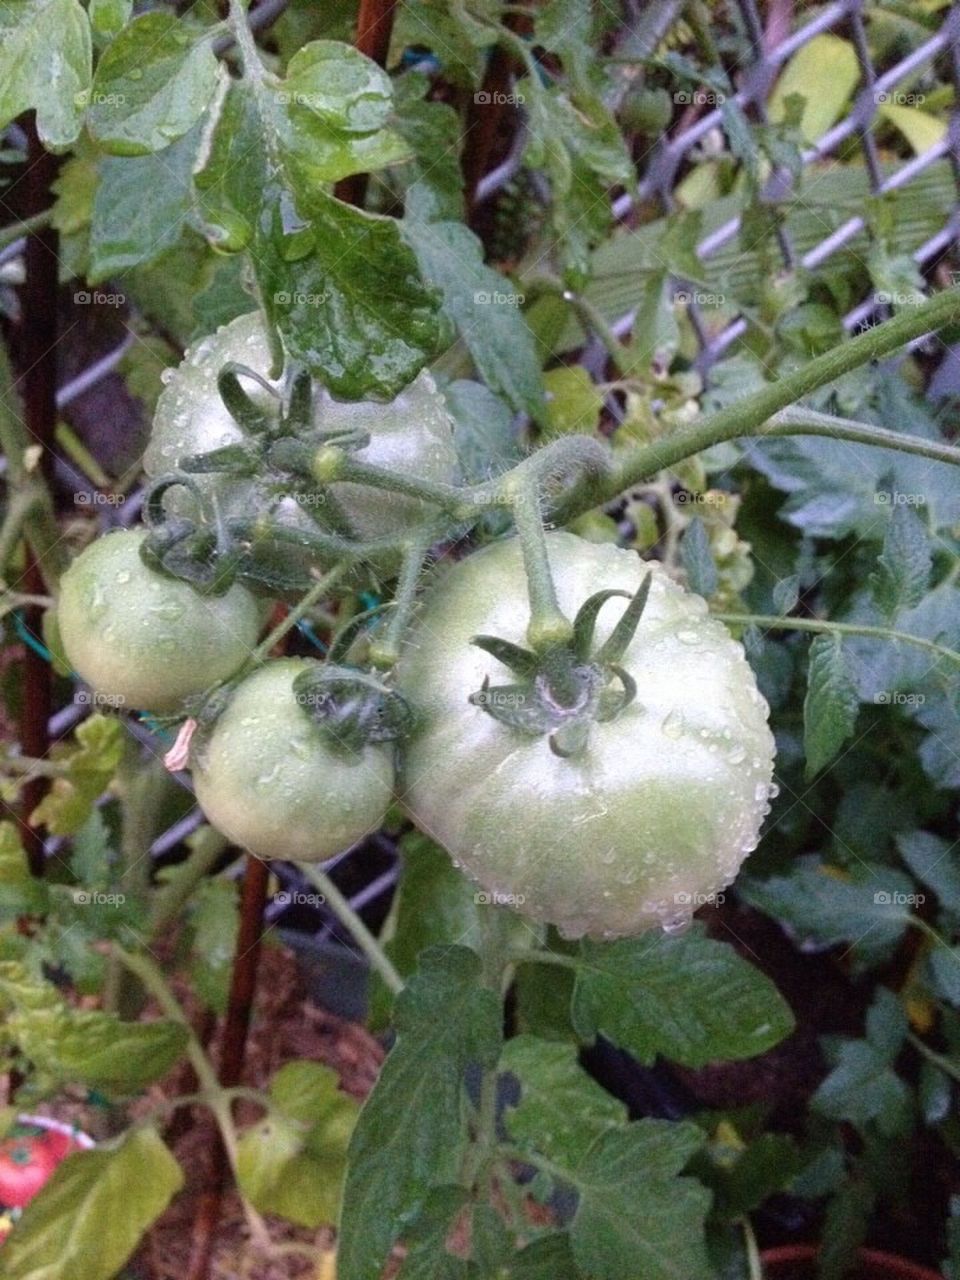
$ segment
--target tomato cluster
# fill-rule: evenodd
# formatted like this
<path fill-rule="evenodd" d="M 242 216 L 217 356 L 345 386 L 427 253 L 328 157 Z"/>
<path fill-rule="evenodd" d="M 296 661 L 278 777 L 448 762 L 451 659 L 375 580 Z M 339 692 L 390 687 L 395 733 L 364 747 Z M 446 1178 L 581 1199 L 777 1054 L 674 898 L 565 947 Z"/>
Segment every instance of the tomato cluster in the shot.
<path fill-rule="evenodd" d="M 325 859 L 378 828 L 393 797 L 489 895 L 571 935 L 620 936 L 652 927 L 677 928 L 734 875 L 756 843 L 771 791 L 773 744 L 763 700 L 740 646 L 697 598 L 633 552 L 554 531 L 545 540 L 560 609 L 576 618 L 576 639 L 539 654 L 523 649 L 530 613 L 524 558 L 517 538 L 507 538 L 434 571 L 395 668 L 382 682 L 365 672 L 308 659 L 261 659 L 253 653 L 264 624 L 263 585 L 239 575 L 217 594 L 202 593 L 144 556 L 148 534 L 141 530 L 108 534 L 83 552 L 64 576 L 58 618 L 65 653 L 81 676 L 120 704 L 199 717 L 189 759 L 200 805 L 212 823 L 237 844 L 264 858 Z M 197 346 L 171 376 L 160 401 L 146 464 L 150 476 L 192 466 L 193 484 L 163 491 L 174 528 L 192 528 L 205 512 L 267 518 L 274 529 L 300 528 L 315 518 L 302 490 L 286 495 L 274 460 L 293 456 L 290 433 L 259 425 L 280 410 L 261 320 L 248 315 Z M 391 405 L 342 404 L 313 388 L 309 419 L 380 467 L 449 484 L 457 479 L 452 422 L 430 375 L 425 373 Z M 313 490 L 318 508 L 328 499 L 360 540 L 398 536 L 424 518 L 422 500 L 342 480 Z M 244 400 L 224 394 L 223 370 L 242 367 Z M 285 552 L 316 572 L 315 555 L 287 539 Z M 259 449 L 263 467 L 237 466 Z M 613 597 L 631 598 L 627 623 Z"/>

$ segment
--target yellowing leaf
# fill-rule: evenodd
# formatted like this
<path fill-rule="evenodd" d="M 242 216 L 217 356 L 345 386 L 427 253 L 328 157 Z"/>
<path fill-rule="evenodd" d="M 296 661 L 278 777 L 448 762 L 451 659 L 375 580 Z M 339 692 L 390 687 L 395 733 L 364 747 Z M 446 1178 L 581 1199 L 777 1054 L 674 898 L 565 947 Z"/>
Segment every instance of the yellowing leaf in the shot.
<path fill-rule="evenodd" d="M 786 99 L 795 93 L 806 99 L 800 124 L 803 137 L 809 143 L 815 142 L 839 119 L 847 105 L 859 79 L 859 70 L 855 50 L 849 42 L 831 34 L 823 34 L 816 37 L 801 48 L 787 64 L 774 89 L 769 106 L 770 119 L 778 123 L 786 117 Z"/>
<path fill-rule="evenodd" d="M 586 370 L 579 366 L 555 368 L 544 375 L 544 383 L 547 394 L 546 418 L 550 435 L 577 433 L 592 434 L 595 430 L 603 399 Z"/>
<path fill-rule="evenodd" d="M 889 122 L 903 135 L 916 155 L 920 155 L 939 142 L 945 136 L 947 129 L 946 121 L 940 120 L 915 107 L 891 104 L 880 105 L 878 114 Z"/>
<path fill-rule="evenodd" d="M 54 752 L 55 758 L 67 761 L 69 775 L 55 780 L 51 789 L 31 815 L 31 823 L 44 826 L 54 835 L 72 835 L 85 823 L 95 802 L 106 788 L 119 764 L 122 751 L 122 730 L 119 720 L 101 715 L 93 715 L 80 724 L 75 735 L 75 743 L 62 752 Z"/>

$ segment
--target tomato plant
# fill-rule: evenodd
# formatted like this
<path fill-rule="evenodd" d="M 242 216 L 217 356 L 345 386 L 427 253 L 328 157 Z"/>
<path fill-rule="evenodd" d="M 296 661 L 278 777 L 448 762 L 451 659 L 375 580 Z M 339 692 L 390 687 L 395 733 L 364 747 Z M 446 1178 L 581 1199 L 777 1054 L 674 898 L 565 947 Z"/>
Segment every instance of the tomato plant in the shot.
<path fill-rule="evenodd" d="M 637 4 L 255 0 L 153 6 L 118 0 L 7 0 L 0 23 L 0 331 L 0 1272 L 14 1280 L 313 1275 L 350 1280 L 769 1280 L 785 1245 L 820 1240 L 820 1280 L 854 1277 L 862 1243 L 960 1280 L 955 1102 L 960 1073 L 960 880 L 956 868 L 960 662 L 960 495 L 952 349 L 959 335 L 956 17 L 947 5 Z"/>

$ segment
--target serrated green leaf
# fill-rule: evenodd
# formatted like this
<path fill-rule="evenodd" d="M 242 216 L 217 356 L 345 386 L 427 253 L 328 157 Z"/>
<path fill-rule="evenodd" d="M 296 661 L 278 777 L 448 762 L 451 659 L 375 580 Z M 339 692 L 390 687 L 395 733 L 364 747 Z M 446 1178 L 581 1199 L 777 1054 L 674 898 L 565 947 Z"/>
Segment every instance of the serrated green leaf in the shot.
<path fill-rule="evenodd" d="M 467 1261 L 448 1252 L 445 1247 L 447 1240 L 457 1221 L 469 1203 L 469 1194 L 465 1188 L 457 1186 L 441 1186 L 433 1189 L 428 1195 L 421 1211 L 404 1234 L 404 1243 L 407 1251 L 397 1280 L 467 1280 L 469 1273 Z"/>
<path fill-rule="evenodd" d="M 804 703 L 804 747 L 806 759 L 806 778 L 811 778 L 832 761 L 854 730 L 859 706 L 857 691 L 844 653 L 840 634 L 818 635 L 810 646 L 807 691 Z"/>
<path fill-rule="evenodd" d="M 624 1125 L 627 1120 L 626 1107 L 602 1088 L 578 1065 L 576 1045 L 543 1040 L 527 1035 L 520 1035 L 508 1041 L 501 1056 L 500 1069 L 515 1076 L 521 1085 L 521 1100 L 506 1114 L 505 1125 L 512 1138 L 527 1149 L 541 1151 L 552 1160 L 578 1162 L 598 1138 L 611 1129 Z"/>
<path fill-rule="evenodd" d="M 77 0 L 6 0 L 0 8 L 0 127 L 4 127 L 24 111 L 35 107 L 37 128 L 41 140 L 53 150 L 65 150 L 74 142 L 80 132 L 92 75 L 92 41 L 87 13 Z"/>
<path fill-rule="evenodd" d="M 89 889 L 103 889 L 111 882 L 111 839 L 102 815 L 98 809 L 94 809 L 74 838 L 70 862 L 71 870 L 78 883 Z"/>
<path fill-rule="evenodd" d="M 401 239 L 398 222 L 343 204 L 300 175 L 296 163 L 269 164 L 263 134 L 273 130 L 278 148 L 281 143 L 275 120 L 261 116 L 262 104 L 245 85 L 234 83 L 222 109 L 202 173 L 196 175 L 209 233 L 238 250 L 247 246 L 271 328 L 279 332 L 289 355 L 305 364 L 334 394 L 347 398 L 393 398 L 437 351 L 444 336 L 435 298 L 420 276 L 415 256 Z"/>
<path fill-rule="evenodd" d="M 21 843 L 17 828 L 13 822 L 3 821 L 0 825 L 0 919 L 15 919 L 21 915 L 40 914 L 45 910 L 47 898 L 46 885 L 31 874 L 26 853 Z"/>
<path fill-rule="evenodd" d="M 522 300 L 505 277 L 484 264 L 482 243 L 461 223 L 403 223 L 404 239 L 414 250 L 425 278 L 442 292 L 444 310 L 459 333 L 484 381 L 516 409 L 527 413 L 538 422 L 543 420 L 544 406 L 539 363 L 531 334 L 518 307 Z"/>
<path fill-rule="evenodd" d="M 690 589 L 705 598 L 709 598 L 717 589 L 719 578 L 706 529 L 700 517 L 694 517 L 687 528 L 681 543 L 681 557 Z"/>
<path fill-rule="evenodd" d="M 926 526 L 914 510 L 906 505 L 899 505 L 894 508 L 885 533 L 883 551 L 878 560 L 878 568 L 870 580 L 874 598 L 887 617 L 894 617 L 900 610 L 918 605 L 927 591 L 932 564 L 931 548 Z"/>
<path fill-rule="evenodd" d="M 165 1074 L 183 1053 L 187 1038 L 184 1026 L 174 1021 L 126 1022 L 98 1010 L 80 1010 L 64 1002 L 51 984 L 31 977 L 20 965 L 6 962 L 0 965 L 0 1000 L 8 1008 L 2 1035 L 49 1080 L 59 1083 L 78 1082 L 122 1092 L 133 1092 Z"/>
<path fill-rule="evenodd" d="M 911 1107 L 911 1092 L 889 1064 L 889 1059 L 866 1040 L 848 1040 L 827 1049 L 834 1069 L 819 1086 L 810 1103 L 814 1110 L 835 1120 L 847 1121 L 862 1130 L 869 1124 L 874 1124 L 881 1133 L 891 1136 L 903 1130 L 909 1122 Z"/>
<path fill-rule="evenodd" d="M 358 1103 L 339 1090 L 337 1073 L 319 1063 L 296 1061 L 285 1064 L 273 1077 L 269 1091 L 276 1108 L 266 1119 L 244 1131 L 238 1140 L 237 1161 L 240 1186 L 260 1212 L 277 1214 L 310 1229 L 337 1220 L 348 1143 L 357 1118 Z"/>
<path fill-rule="evenodd" d="M 681 937 L 648 936 L 605 944 L 582 942 L 573 1005 L 573 1022 L 580 1035 L 589 1040 L 601 1033 L 649 1065 L 658 1055 L 697 1068 L 713 1061 L 747 1058 L 766 1051 L 790 1033 L 794 1025 L 790 1010 L 768 978 L 742 959 L 730 946 L 712 941 L 695 931 Z"/>
<path fill-rule="evenodd" d="M 917 877 L 936 894 L 941 906 L 960 916 L 960 870 L 955 843 L 920 829 L 898 834 L 895 839 L 898 851 L 906 864 Z"/>
<path fill-rule="evenodd" d="M 224 878 L 207 879 L 192 893 L 189 905 L 189 921 L 191 932 L 190 972 L 194 986 L 201 999 L 218 1014 L 226 1013 L 239 919 L 236 886 Z"/>
<path fill-rule="evenodd" d="M 116 1148 L 78 1153 L 64 1161 L 38 1195 L 30 1202 L 10 1239 L 3 1245 L 3 1273 L 7 1280 L 60 1280 L 67 1275 L 87 1280 L 112 1280 L 132 1255 L 144 1233 L 161 1214 L 185 1181 L 179 1165 L 154 1129 L 143 1127 L 131 1130 Z"/>
<path fill-rule="evenodd" d="M 464 478 L 467 483 L 476 483 L 497 476 L 520 459 L 522 452 L 513 423 L 514 416 L 506 404 L 483 384 L 465 379 L 458 379 L 444 388 L 444 397 L 455 420 L 454 439 Z"/>
<path fill-rule="evenodd" d="M 914 885 L 900 870 L 858 861 L 841 873 L 823 865 L 815 855 L 795 859 L 788 874 L 775 875 L 763 880 L 745 874 L 738 882 L 738 892 L 750 904 L 784 921 L 804 936 L 824 944 L 850 943 L 859 968 L 877 963 L 889 955 L 908 926 Z"/>
<path fill-rule="evenodd" d="M 114 38 L 130 19 L 133 9 L 133 0 L 90 0 L 88 11 L 91 25 L 95 33 L 102 37 Z"/>
<path fill-rule="evenodd" d="M 573 1255 L 582 1272 L 593 1280 L 621 1280 L 628 1274 L 642 1275 L 645 1280 L 713 1280 L 704 1245 L 704 1224 L 710 1201 L 709 1192 L 693 1179 L 676 1176 L 705 1138 L 694 1125 L 646 1119 L 603 1136 L 580 1163 L 564 1171 L 580 1198 L 570 1229 Z"/>
<path fill-rule="evenodd" d="M 799 596 L 800 578 L 796 573 L 776 580 L 772 590 L 772 599 L 777 613 L 781 616 L 785 616 L 791 613 L 796 606 Z"/>
<path fill-rule="evenodd" d="M 473 952 L 457 947 L 430 949 L 421 956 L 419 969 L 398 998 L 395 1007 L 396 1042 L 363 1109 L 350 1146 L 338 1256 L 339 1280 L 378 1280 L 391 1246 L 424 1202 L 431 1187 L 456 1183 L 466 1140 L 463 1107 L 464 1073 L 470 1062 L 493 1067 L 499 1055 L 502 1011 L 496 993 L 480 985 L 480 961 Z"/>
<path fill-rule="evenodd" d="M 139 156 L 105 158 L 100 165 L 100 179 L 94 200 L 90 237 L 90 262 L 88 279 L 95 284 L 128 270 L 154 261 L 181 241 L 193 204 L 192 172 L 201 139 L 200 126 L 196 127 L 161 153 Z M 144 191 L 150 191 L 150 200 L 144 200 Z"/>
<path fill-rule="evenodd" d="M 123 748 L 123 731 L 119 719 L 93 714 L 77 727 L 74 743 L 64 748 L 54 748 L 53 756 L 67 764 L 68 775 L 54 780 L 50 790 L 31 815 L 31 822 L 45 826 L 55 835 L 71 835 L 76 833 L 88 819 L 96 801 L 110 782 L 120 762 Z"/>
<path fill-rule="evenodd" d="M 149 11 L 125 26 L 102 54 L 95 73 L 87 124 L 90 132 L 104 150 L 115 155 L 134 156 L 161 151 L 191 130 L 214 97 L 220 77 L 219 65 L 208 40 L 169 13 Z"/>
<path fill-rule="evenodd" d="M 603 405 L 603 397 L 587 371 L 582 366 L 562 366 L 544 374 L 543 382 L 547 397 L 546 410 L 546 427 L 551 436 L 572 433 L 593 434 L 596 429 L 599 415 Z"/>
<path fill-rule="evenodd" d="M 728 1221 L 736 1221 L 759 1208 L 771 1195 L 786 1190 L 801 1166 L 800 1154 L 795 1140 L 789 1135 L 777 1133 L 762 1133 L 731 1160 L 727 1154 L 722 1164 L 716 1162 L 707 1174 L 701 1161 L 694 1165 L 694 1169 L 714 1190 L 714 1213 Z"/>
<path fill-rule="evenodd" d="M 464 216 L 463 175 L 460 162 L 461 124 L 459 116 L 449 104 L 425 99 L 432 84 L 427 76 L 410 71 L 394 82 L 395 106 L 392 124 L 411 150 L 412 158 L 392 175 L 405 191 L 405 216 L 420 221 L 458 221 Z"/>

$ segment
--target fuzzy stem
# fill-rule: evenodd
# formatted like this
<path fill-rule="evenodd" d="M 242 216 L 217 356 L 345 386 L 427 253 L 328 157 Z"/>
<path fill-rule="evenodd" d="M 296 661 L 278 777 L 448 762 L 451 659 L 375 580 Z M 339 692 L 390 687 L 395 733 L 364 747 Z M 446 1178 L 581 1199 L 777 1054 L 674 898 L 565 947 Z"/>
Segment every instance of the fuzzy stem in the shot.
<path fill-rule="evenodd" d="M 404 984 L 403 980 L 379 942 L 330 877 L 314 864 L 299 862 L 298 866 L 307 879 L 319 890 L 334 913 L 348 931 L 371 965 L 394 995 L 403 990 Z"/>
<path fill-rule="evenodd" d="M 515 473 L 508 493 L 518 536 L 520 540 L 530 599 L 530 619 L 527 630 L 527 640 L 535 650 L 542 650 L 569 640 L 573 634 L 573 627 L 560 608 L 550 565 L 541 507 L 540 490 L 533 477 Z"/>
<path fill-rule="evenodd" d="M 937 330 L 960 318 L 960 285 L 937 294 L 927 302 L 857 336 L 774 381 L 743 400 L 702 418 L 668 437 L 618 454 L 616 470 L 606 485 L 606 498 L 611 498 L 668 466 L 721 442 L 742 437 L 770 434 L 769 419 L 809 394 L 861 366 L 884 357 L 914 339 Z M 801 428 L 783 422 L 774 425 L 772 434 L 831 434 L 838 437 L 919 454 L 926 442 L 860 424 L 837 426 L 828 433 L 824 424 L 816 424 L 804 409 L 805 425 Z M 957 449 L 950 449 L 949 455 L 940 454 L 941 460 L 958 462 Z"/>
<path fill-rule="evenodd" d="M 325 597 L 350 566 L 350 561 L 343 561 L 321 577 L 287 613 L 283 618 L 256 647 L 246 665 L 246 671 L 265 661 L 279 643 L 309 611 L 313 606 Z"/>
<path fill-rule="evenodd" d="M 753 625 L 770 630 L 788 630 L 821 633 L 833 633 L 871 637 L 888 641 L 908 643 L 948 660 L 955 665 L 960 666 L 960 653 L 930 640 L 887 627 L 852 624 L 823 620 L 748 614 L 715 613 L 714 617 L 727 624 L 743 626 Z"/>
<path fill-rule="evenodd" d="M 424 562 L 433 539 L 432 531 L 426 526 L 417 537 L 411 539 L 405 554 L 395 593 L 392 610 L 381 637 L 370 644 L 369 659 L 377 668 L 390 669 L 399 659 L 403 639 L 409 625 L 416 602 L 416 595 Z"/>

